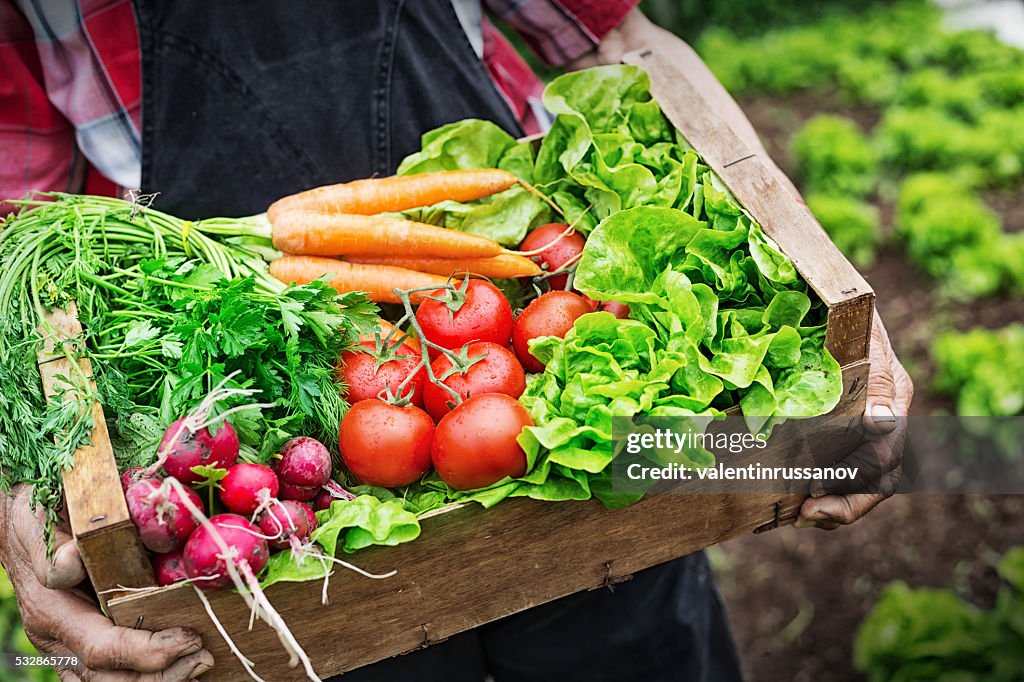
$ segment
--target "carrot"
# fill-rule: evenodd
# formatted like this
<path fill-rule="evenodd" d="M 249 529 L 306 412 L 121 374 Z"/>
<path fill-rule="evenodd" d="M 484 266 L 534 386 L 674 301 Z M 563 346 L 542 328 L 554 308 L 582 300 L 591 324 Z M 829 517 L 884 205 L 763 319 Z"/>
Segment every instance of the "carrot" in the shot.
<path fill-rule="evenodd" d="M 372 215 L 384 212 L 397 212 L 424 206 L 430 206 L 445 200 L 464 202 L 475 200 L 508 189 L 520 181 L 515 175 L 501 169 L 480 169 L 476 170 L 451 170 L 405 176 L 366 179 L 315 188 L 285 197 L 275 202 L 268 208 L 267 215 L 272 224 L 282 212 L 294 210 L 310 210 L 328 213 L 342 213 Z"/>
<path fill-rule="evenodd" d="M 350 257 L 345 260 L 355 263 L 387 265 L 444 276 L 462 273 L 468 273 L 490 278 L 515 278 L 536 276 L 542 274 L 542 270 L 537 263 L 525 257 L 509 254 L 502 254 L 488 258 L 444 259 L 440 258 L 396 257 L 380 257 L 374 256 Z"/>
<path fill-rule="evenodd" d="M 307 284 L 325 275 L 329 276 L 329 284 L 340 293 L 359 291 L 366 292 L 370 299 L 377 302 L 400 303 L 400 298 L 394 294 L 393 289 L 409 289 L 434 286 L 441 287 L 446 286 L 447 278 L 391 266 L 355 264 L 327 258 L 285 255 L 270 263 L 270 274 L 285 284 Z M 417 303 L 423 294 L 412 294 L 412 301 Z"/>
<path fill-rule="evenodd" d="M 337 214 L 327 214 L 300 210 L 285 212 L 277 216 L 272 229 L 273 243 L 277 249 L 290 254 L 325 256 L 388 256 L 398 254 L 414 255 L 418 257 L 466 258 L 492 257 L 504 252 L 497 242 L 484 237 L 432 225 L 390 217 Z"/>
<path fill-rule="evenodd" d="M 388 335 L 394 327 L 392 323 L 382 318 L 378 318 L 377 322 L 380 335 L 382 340 L 386 339 Z M 408 345 L 417 353 L 421 353 L 421 346 L 419 341 L 415 334 L 411 334 L 402 342 Z M 373 333 L 364 333 L 359 336 L 358 343 L 366 342 L 375 343 L 375 337 Z M 402 331 L 400 330 L 394 334 L 394 339 L 396 340 L 402 337 Z"/>

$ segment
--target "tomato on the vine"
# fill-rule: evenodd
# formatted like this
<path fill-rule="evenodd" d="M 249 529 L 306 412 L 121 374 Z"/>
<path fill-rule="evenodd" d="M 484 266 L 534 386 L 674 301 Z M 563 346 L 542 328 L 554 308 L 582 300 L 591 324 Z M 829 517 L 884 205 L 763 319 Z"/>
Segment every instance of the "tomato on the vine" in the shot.
<path fill-rule="evenodd" d="M 446 415 L 437 425 L 431 451 L 432 461 L 438 474 L 448 485 L 460 491 L 487 487 L 506 477 L 519 477 L 525 474 L 527 465 L 526 454 L 516 440 L 523 427 L 535 425 L 529 413 L 515 398 L 503 394 L 489 393 L 471 397 Z"/>
<path fill-rule="evenodd" d="M 431 463 L 431 448 L 435 429 L 433 421 L 425 411 L 412 405 L 398 406 L 376 399 L 360 401 L 351 406 L 342 420 L 339 433 L 339 446 L 342 458 L 347 468 L 364 483 L 384 487 L 398 487 L 408 485 L 418 480 L 429 470 Z"/>
<path fill-rule="evenodd" d="M 463 371 L 457 371 L 443 379 L 443 384 L 458 393 L 463 400 L 475 395 L 487 393 L 501 393 L 517 399 L 525 389 L 525 373 L 521 364 L 508 348 L 489 342 L 476 342 L 467 345 L 464 355 L 468 360 L 483 356 Z M 450 411 L 449 402 L 453 400 L 451 393 L 440 385 L 428 381 L 424 390 L 424 407 L 435 420 L 440 420 Z M 432 374 L 440 380 L 452 370 L 453 364 L 449 357 L 441 355 L 432 364 Z"/>
<path fill-rule="evenodd" d="M 391 351 L 385 351 L 386 357 L 399 356 L 384 362 L 378 367 L 374 341 L 362 341 L 357 348 L 342 354 L 338 367 L 340 376 L 347 386 L 347 399 L 352 404 L 365 400 L 376 398 L 387 388 L 394 397 L 408 398 L 413 405 L 422 406 L 424 385 L 427 381 L 426 367 L 416 367 L 421 361 L 420 354 L 404 343 L 396 348 L 393 345 Z M 413 376 L 402 390 L 402 396 L 398 396 L 399 388 L 411 373 Z"/>
<path fill-rule="evenodd" d="M 454 291 L 439 290 L 430 295 L 445 300 L 424 299 L 416 313 L 416 320 L 427 340 L 446 349 L 457 350 L 466 344 L 476 341 L 486 341 L 507 346 L 511 335 L 513 315 L 510 303 L 501 291 L 487 280 L 471 279 L 466 282 L 457 283 Z M 436 358 L 439 354 L 431 348 L 431 357 Z"/>

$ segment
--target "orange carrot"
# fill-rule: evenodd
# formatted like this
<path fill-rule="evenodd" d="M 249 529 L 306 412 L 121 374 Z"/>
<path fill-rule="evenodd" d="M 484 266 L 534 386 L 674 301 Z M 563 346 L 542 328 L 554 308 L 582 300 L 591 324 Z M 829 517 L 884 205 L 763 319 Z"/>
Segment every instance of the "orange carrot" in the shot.
<path fill-rule="evenodd" d="M 492 257 L 503 252 L 503 248 L 496 242 L 485 237 L 427 224 L 390 217 L 337 214 L 327 214 L 300 210 L 281 213 L 273 224 L 272 236 L 275 248 L 290 254 L 325 256 L 389 256 L 397 254 L 414 255 L 418 257 L 464 258 Z"/>
<path fill-rule="evenodd" d="M 355 264 L 328 258 L 286 255 L 270 263 L 270 274 L 285 284 L 307 284 L 327 274 L 331 286 L 341 293 L 358 291 L 365 292 L 372 301 L 397 303 L 401 300 L 394 294 L 393 289 L 409 289 L 434 286 L 441 287 L 446 286 L 447 278 L 390 266 Z M 413 294 L 412 301 L 417 303 L 423 294 Z"/>
<path fill-rule="evenodd" d="M 430 206 L 445 200 L 464 202 L 475 200 L 510 188 L 519 181 L 515 175 L 500 169 L 442 171 L 412 175 L 365 179 L 315 188 L 283 198 L 273 203 L 266 212 L 272 224 L 282 212 L 294 210 L 310 210 L 328 213 L 342 213 L 372 215 L 384 212 L 397 212 L 419 207 Z"/>
<path fill-rule="evenodd" d="M 391 322 L 379 317 L 377 323 L 382 341 L 387 338 L 394 326 Z M 402 342 L 408 345 L 417 353 L 421 353 L 421 346 L 419 341 L 415 334 L 411 334 Z M 359 336 L 358 343 L 366 342 L 375 343 L 375 337 L 373 333 L 368 333 L 364 332 Z M 397 331 L 392 338 L 396 340 L 402 337 L 402 331 Z"/>
<path fill-rule="evenodd" d="M 490 278 L 515 278 L 536 276 L 542 274 L 542 270 L 537 263 L 525 257 L 509 254 L 503 254 L 487 258 L 447 259 L 437 258 L 397 257 L 378 257 L 374 256 L 350 257 L 345 260 L 355 263 L 387 265 L 444 276 L 463 273 Z"/>

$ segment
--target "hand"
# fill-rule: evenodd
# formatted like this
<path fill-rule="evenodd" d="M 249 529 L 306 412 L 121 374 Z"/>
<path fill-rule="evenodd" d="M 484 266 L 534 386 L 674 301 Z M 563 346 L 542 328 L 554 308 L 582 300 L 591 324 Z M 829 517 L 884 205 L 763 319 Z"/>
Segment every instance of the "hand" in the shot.
<path fill-rule="evenodd" d="M 79 665 L 57 670 L 61 679 L 67 681 L 126 681 L 177 682 L 192 679 L 213 667 L 213 658 L 202 646 L 201 638 L 189 629 L 175 628 L 154 632 L 116 626 L 102 614 L 94 600 L 83 590 L 75 588 L 87 577 L 76 543 L 65 531 L 57 529 L 52 561 L 47 559 L 41 510 L 37 515 L 29 509 L 29 486 L 18 485 L 6 496 L 0 495 L 0 558 L 15 589 L 26 633 L 35 647 L 45 654 L 77 657 Z"/>
<path fill-rule="evenodd" d="M 902 456 L 907 434 L 907 418 L 914 391 L 912 380 L 895 355 L 882 322 L 876 310 L 873 325 L 870 357 L 871 365 L 867 387 L 867 398 L 863 424 L 867 434 L 865 442 L 848 457 L 869 463 L 878 480 L 878 492 L 831 495 L 807 499 L 802 505 L 795 527 L 816 527 L 829 530 L 854 522 L 895 492 L 900 482 Z"/>

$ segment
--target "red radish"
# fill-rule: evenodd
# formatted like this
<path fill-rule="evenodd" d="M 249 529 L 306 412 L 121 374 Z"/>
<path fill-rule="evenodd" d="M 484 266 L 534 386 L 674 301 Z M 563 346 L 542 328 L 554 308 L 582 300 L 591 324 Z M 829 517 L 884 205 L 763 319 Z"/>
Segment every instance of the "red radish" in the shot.
<path fill-rule="evenodd" d="M 315 496 L 312 501 L 312 506 L 316 511 L 328 509 L 333 501 L 340 498 L 335 497 L 327 489 L 321 489 Z"/>
<path fill-rule="evenodd" d="M 548 273 L 555 272 L 567 264 L 575 263 L 584 249 L 585 239 L 581 234 L 571 229 L 566 224 L 553 223 L 540 226 L 530 232 L 519 247 L 521 251 L 538 252 L 532 259 L 542 265 Z M 548 282 L 552 290 L 563 290 L 567 287 L 568 273 L 562 273 L 548 278 Z"/>
<path fill-rule="evenodd" d="M 183 502 L 176 489 L 172 490 L 166 482 L 162 483 L 149 479 L 143 479 L 131 485 L 125 495 L 131 519 L 138 530 L 142 542 L 147 549 L 157 553 L 166 553 L 181 547 L 199 524 Z M 180 487 L 198 509 L 203 510 L 202 501 L 190 488 Z"/>
<path fill-rule="evenodd" d="M 319 521 L 314 510 L 308 505 L 302 503 L 298 503 L 303 506 L 308 518 L 310 534 L 319 526 Z"/>
<path fill-rule="evenodd" d="M 318 511 L 329 508 L 331 503 L 336 500 L 348 500 L 355 499 L 355 495 L 345 489 L 335 481 L 331 480 L 325 484 L 312 501 L 312 507 Z"/>
<path fill-rule="evenodd" d="M 134 483 L 140 480 L 147 479 L 153 479 L 158 483 L 162 481 L 162 477 L 155 473 L 151 474 L 147 473 L 146 469 L 142 467 L 132 467 L 121 474 L 120 478 L 123 491 L 127 492 L 128 488 Z"/>
<path fill-rule="evenodd" d="M 289 499 L 308 500 L 315 496 L 319 489 L 329 481 L 332 471 L 331 456 L 326 447 L 318 441 L 310 437 L 296 437 L 286 442 L 280 449 L 280 457 L 271 462 L 283 487 L 287 485 L 313 489 L 308 496 L 300 497 L 284 496 Z M 304 495 L 306 491 L 296 491 Z"/>
<path fill-rule="evenodd" d="M 259 527 L 264 535 L 277 538 L 269 542 L 271 549 L 287 549 L 290 545 L 290 539 L 294 537 L 303 542 L 308 539 L 312 529 L 310 525 L 310 517 L 315 518 L 308 506 L 300 502 L 286 500 L 272 505 L 260 516 Z"/>
<path fill-rule="evenodd" d="M 512 332 L 512 346 L 524 369 L 529 372 L 542 372 L 545 366 L 529 352 L 529 340 L 544 336 L 556 336 L 562 339 L 573 327 L 577 318 L 593 311 L 591 307 L 582 296 L 566 291 L 552 291 L 541 295 L 533 301 L 516 317 Z"/>
<path fill-rule="evenodd" d="M 219 493 L 221 501 L 230 511 L 244 515 L 251 515 L 264 500 L 278 496 L 279 481 L 274 471 L 268 466 L 242 462 L 230 467 L 226 476 L 221 480 Z"/>
<path fill-rule="evenodd" d="M 176 421 L 166 430 L 158 450 L 165 459 L 162 464 L 165 471 L 183 483 L 190 484 L 199 481 L 201 477 L 191 472 L 192 466 L 214 466 L 227 469 L 236 463 L 239 451 L 239 441 L 236 432 L 229 423 L 223 422 L 218 425 L 209 427 L 203 426 L 193 430 L 189 422 L 192 417 L 186 417 Z"/>
<path fill-rule="evenodd" d="M 278 497 L 282 500 L 291 500 L 305 502 L 311 501 L 317 494 L 320 488 L 313 486 L 298 486 L 280 482 Z"/>
<path fill-rule="evenodd" d="M 190 579 L 204 578 L 194 583 L 199 589 L 207 591 L 218 589 L 233 584 L 225 560 L 224 551 L 213 535 L 214 530 L 219 534 L 231 554 L 231 560 L 240 568 L 243 575 L 259 573 L 269 558 L 269 549 L 258 528 L 245 518 L 236 514 L 222 514 L 209 518 L 209 524 L 198 528 L 189 538 L 183 550 L 185 570 Z"/>
<path fill-rule="evenodd" d="M 171 552 L 155 555 L 152 560 L 153 568 L 158 585 L 164 586 L 179 582 L 187 579 L 187 575 L 184 567 L 182 551 L 179 549 Z"/>

